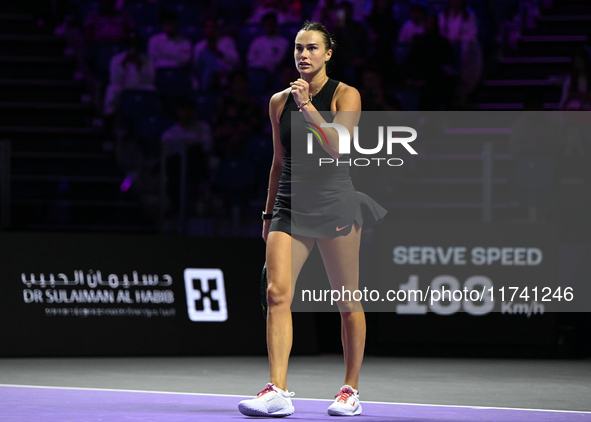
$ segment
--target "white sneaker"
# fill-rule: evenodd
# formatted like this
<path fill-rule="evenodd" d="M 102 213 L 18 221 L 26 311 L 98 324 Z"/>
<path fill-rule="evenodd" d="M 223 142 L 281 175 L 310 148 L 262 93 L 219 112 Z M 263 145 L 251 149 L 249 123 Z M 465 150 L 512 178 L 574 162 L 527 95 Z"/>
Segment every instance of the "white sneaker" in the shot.
<path fill-rule="evenodd" d="M 276 387 L 271 383 L 267 383 L 265 389 L 261 390 L 254 399 L 243 400 L 239 403 L 238 408 L 241 413 L 247 416 L 260 416 L 283 417 L 288 416 L 293 414 L 295 409 L 290 398 L 296 393 L 284 391 Z"/>
<path fill-rule="evenodd" d="M 328 407 L 328 414 L 332 416 L 353 416 L 361 414 L 362 410 L 359 397 L 359 392 L 355 390 L 349 385 L 342 386 L 340 392 L 335 397 L 335 401 Z"/>

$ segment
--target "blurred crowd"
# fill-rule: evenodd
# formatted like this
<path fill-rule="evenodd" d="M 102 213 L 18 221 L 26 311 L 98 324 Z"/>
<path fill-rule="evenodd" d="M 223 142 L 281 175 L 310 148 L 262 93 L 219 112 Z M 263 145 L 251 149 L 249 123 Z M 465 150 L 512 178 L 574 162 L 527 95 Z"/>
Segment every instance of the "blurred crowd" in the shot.
<path fill-rule="evenodd" d="M 77 52 L 84 77 L 91 80 L 106 128 L 138 151 L 146 168 L 166 168 L 170 213 L 178 212 L 178 205 L 195 198 L 189 212 L 204 215 L 213 212 L 212 198 L 233 205 L 266 193 L 252 191 L 257 186 L 265 186 L 272 152 L 268 108 L 269 95 L 285 88 L 299 76 L 293 62 L 292 46 L 296 34 L 306 18 L 322 22 L 335 37 L 337 46 L 329 67 L 329 76 L 357 87 L 361 93 L 364 110 L 446 110 L 469 109 L 471 95 L 503 49 L 516 48 L 515 39 L 523 29 L 528 27 L 548 0 L 251 0 L 64 0 L 64 21 L 55 31 L 66 35 Z M 588 54 L 581 53 L 565 83 L 562 107 L 578 107 L 588 102 L 591 78 Z"/>

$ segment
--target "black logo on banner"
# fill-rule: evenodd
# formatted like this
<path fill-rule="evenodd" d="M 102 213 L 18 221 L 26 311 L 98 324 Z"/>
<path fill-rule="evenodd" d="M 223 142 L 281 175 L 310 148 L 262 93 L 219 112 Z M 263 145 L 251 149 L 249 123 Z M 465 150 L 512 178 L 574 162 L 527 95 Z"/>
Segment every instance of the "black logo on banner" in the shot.
<path fill-rule="evenodd" d="M 184 270 L 185 287 L 186 289 L 188 312 L 189 318 L 193 321 L 226 321 L 228 315 L 227 310 L 223 274 L 220 269 L 189 269 Z"/>
<path fill-rule="evenodd" d="M 217 284 L 216 279 L 207 279 L 208 290 L 206 291 L 201 290 L 202 279 L 193 279 L 193 287 L 194 291 L 201 291 L 200 299 L 195 300 L 195 309 L 198 311 L 205 311 L 204 303 L 204 299 L 209 299 L 210 303 L 210 307 L 212 311 L 220 311 L 219 302 L 212 297 L 212 292 L 217 291 Z"/>

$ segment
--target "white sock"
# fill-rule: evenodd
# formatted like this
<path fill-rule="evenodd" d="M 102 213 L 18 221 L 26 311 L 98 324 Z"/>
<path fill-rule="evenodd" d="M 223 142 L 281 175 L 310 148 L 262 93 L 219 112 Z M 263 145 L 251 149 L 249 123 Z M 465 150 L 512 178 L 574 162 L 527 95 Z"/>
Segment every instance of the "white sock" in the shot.
<path fill-rule="evenodd" d="M 359 391 L 354 389 L 350 386 L 348 385 L 344 385 L 343 387 L 348 386 L 346 387 L 350 387 L 357 395 L 359 395 Z"/>
<path fill-rule="evenodd" d="M 273 387 L 279 392 L 280 392 L 282 396 L 289 397 L 290 395 L 289 391 L 287 390 L 283 390 L 275 386 Z"/>

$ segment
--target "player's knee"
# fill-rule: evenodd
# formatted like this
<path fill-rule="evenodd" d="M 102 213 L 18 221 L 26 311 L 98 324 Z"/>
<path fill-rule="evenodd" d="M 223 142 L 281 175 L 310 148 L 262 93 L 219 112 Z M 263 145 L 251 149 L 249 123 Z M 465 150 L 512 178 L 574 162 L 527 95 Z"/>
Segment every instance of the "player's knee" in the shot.
<path fill-rule="evenodd" d="M 341 314 L 349 314 L 355 312 L 362 312 L 363 308 L 360 302 L 359 301 L 351 300 L 342 300 L 337 302 L 338 309 Z"/>
<path fill-rule="evenodd" d="M 267 300 L 269 308 L 273 307 L 284 306 L 290 306 L 291 300 L 291 292 L 289 286 L 283 286 L 279 283 L 275 282 L 269 282 L 267 290 Z"/>

